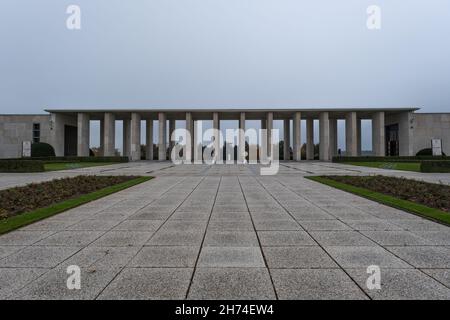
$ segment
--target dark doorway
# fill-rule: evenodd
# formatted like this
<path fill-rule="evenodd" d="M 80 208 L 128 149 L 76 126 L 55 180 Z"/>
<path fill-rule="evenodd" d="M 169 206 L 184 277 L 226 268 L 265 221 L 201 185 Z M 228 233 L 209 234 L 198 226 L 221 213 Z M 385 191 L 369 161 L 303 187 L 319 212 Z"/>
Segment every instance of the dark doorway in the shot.
<path fill-rule="evenodd" d="M 77 154 L 77 127 L 73 126 L 65 125 L 64 132 L 64 156 L 76 156 Z"/>
<path fill-rule="evenodd" d="M 394 124 L 392 125 L 386 126 L 385 132 L 386 142 L 386 155 L 389 156 L 398 156 L 399 154 L 399 128 L 398 124 Z"/>

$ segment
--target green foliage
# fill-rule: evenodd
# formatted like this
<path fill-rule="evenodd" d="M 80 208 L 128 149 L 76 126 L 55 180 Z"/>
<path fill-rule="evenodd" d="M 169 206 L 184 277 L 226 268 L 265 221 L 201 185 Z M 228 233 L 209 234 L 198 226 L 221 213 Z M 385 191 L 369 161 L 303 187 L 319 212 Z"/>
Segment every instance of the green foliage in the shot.
<path fill-rule="evenodd" d="M 43 172 L 44 170 L 44 162 L 39 160 L 0 160 L 0 172 Z"/>
<path fill-rule="evenodd" d="M 0 200 L 1 208 L 5 211 L 8 216 L 12 216 L 44 207 L 75 197 L 85 194 L 113 185 L 134 179 L 136 177 L 130 176 L 78 176 L 67 178 L 57 179 L 50 181 L 38 183 L 34 183 L 24 186 L 11 188 L 4 190 L 0 190 Z"/>
<path fill-rule="evenodd" d="M 31 157 L 53 157 L 55 156 L 55 152 L 54 148 L 51 145 L 47 143 L 40 142 L 38 143 L 32 143 L 31 146 Z"/>
<path fill-rule="evenodd" d="M 6 210 L 0 208 L 0 234 L 2 234 L 32 223 L 46 218 L 86 203 L 125 189 L 146 181 L 150 180 L 152 177 L 137 177 L 137 178 L 106 187 L 102 189 L 67 200 L 42 208 L 32 211 L 9 217 L 6 216 Z"/>
<path fill-rule="evenodd" d="M 423 161 L 422 160 L 420 170 L 421 168 L 421 172 L 432 173 L 450 173 L 450 161 L 446 160 L 448 161 Z"/>
<path fill-rule="evenodd" d="M 450 213 L 418 203 L 413 199 L 407 200 L 398 198 L 398 197 L 380 192 L 373 191 L 370 189 L 353 185 L 339 181 L 334 180 L 332 176 L 312 176 L 308 177 L 305 177 L 311 180 L 322 183 L 335 188 L 361 196 L 380 203 L 393 207 L 425 217 L 445 224 L 450 225 Z M 441 185 L 435 185 L 439 187 Z"/>
<path fill-rule="evenodd" d="M 416 153 L 416 156 L 432 156 L 432 148 L 426 148 L 421 150 Z M 444 156 L 446 156 L 444 152 L 443 155 Z"/>

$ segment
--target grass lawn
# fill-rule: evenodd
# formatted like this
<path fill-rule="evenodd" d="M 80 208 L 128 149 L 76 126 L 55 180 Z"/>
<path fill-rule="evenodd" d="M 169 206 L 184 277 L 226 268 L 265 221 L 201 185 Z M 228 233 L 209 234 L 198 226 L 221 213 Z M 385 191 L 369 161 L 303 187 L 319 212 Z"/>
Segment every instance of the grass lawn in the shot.
<path fill-rule="evenodd" d="M 38 221 L 62 212 L 106 196 L 152 179 L 152 177 L 136 177 L 136 178 L 100 189 L 96 191 L 81 195 L 75 198 L 69 199 L 46 207 L 23 213 L 0 220 L 0 234 L 3 234 Z"/>
<path fill-rule="evenodd" d="M 90 167 L 99 166 L 103 166 L 120 163 L 118 162 L 57 162 L 53 163 L 45 163 L 44 165 L 45 171 L 55 171 L 71 169 L 83 168 Z"/>
<path fill-rule="evenodd" d="M 398 170 L 420 172 L 420 162 L 342 162 L 340 163 L 358 166 L 362 166 L 369 167 L 385 169 Z"/>
<path fill-rule="evenodd" d="M 360 187 L 345 183 L 336 181 L 325 176 L 309 176 L 308 179 L 348 192 L 377 202 L 409 212 L 413 213 L 418 215 L 450 226 L 450 213 L 434 208 L 429 207 L 422 204 L 411 201 L 398 198 L 391 195 L 373 191 L 366 188 Z"/>

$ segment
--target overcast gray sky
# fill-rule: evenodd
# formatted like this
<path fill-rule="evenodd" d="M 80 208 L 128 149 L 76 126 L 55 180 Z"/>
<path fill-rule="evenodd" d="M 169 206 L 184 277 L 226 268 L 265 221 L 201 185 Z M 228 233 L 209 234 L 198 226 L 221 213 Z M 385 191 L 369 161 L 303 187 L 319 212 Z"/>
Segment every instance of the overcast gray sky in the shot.
<path fill-rule="evenodd" d="M 450 110 L 450 1 L 445 0 L 204 0 L 0 0 L 0 113 L 41 113 L 44 108 L 84 107 L 88 108 L 219 107 L 396 107 L 416 106 L 427 112 Z M 66 29 L 66 7 L 71 4 L 80 5 L 82 12 L 82 29 L 75 31 Z M 366 8 L 374 3 L 382 8 L 382 29 L 375 31 L 368 30 Z"/>

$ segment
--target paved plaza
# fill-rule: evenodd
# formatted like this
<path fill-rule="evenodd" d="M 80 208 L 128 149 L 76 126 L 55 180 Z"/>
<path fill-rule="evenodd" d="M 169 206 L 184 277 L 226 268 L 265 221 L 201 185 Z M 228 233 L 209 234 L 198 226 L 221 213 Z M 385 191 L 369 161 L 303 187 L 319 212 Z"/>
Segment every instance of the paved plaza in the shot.
<path fill-rule="evenodd" d="M 450 228 L 421 218 L 306 179 L 304 175 L 333 174 L 382 174 L 401 175 L 435 182 L 450 183 L 450 174 L 427 175 L 320 162 L 282 162 L 278 175 L 261 177 L 258 165 L 189 165 L 175 166 L 169 162 L 148 162 L 144 161 L 60 172 L 31 174 L 0 174 L 0 188 L 80 174 L 119 174 L 156 176 L 152 180 L 28 226 L 0 237 L 0 299 L 344 299 L 450 299 Z M 67 285 L 67 267 L 73 265 L 81 267 L 81 290 L 68 290 Z M 367 268 L 371 265 L 380 266 L 382 289 L 368 289 L 366 282 L 368 277 Z"/>

